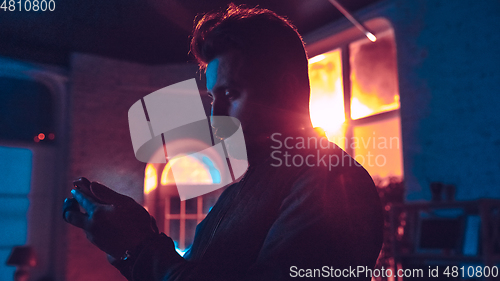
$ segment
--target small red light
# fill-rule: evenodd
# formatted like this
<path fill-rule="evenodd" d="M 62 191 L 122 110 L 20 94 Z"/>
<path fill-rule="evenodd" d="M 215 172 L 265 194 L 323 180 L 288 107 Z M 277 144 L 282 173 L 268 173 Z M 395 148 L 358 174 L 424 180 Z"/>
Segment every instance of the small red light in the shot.
<path fill-rule="evenodd" d="M 38 135 L 38 137 L 40 140 L 44 140 L 45 138 L 45 134 L 41 133 Z"/>
<path fill-rule="evenodd" d="M 54 140 L 55 138 L 55 134 L 53 133 L 49 133 L 48 137 L 50 140 Z"/>
<path fill-rule="evenodd" d="M 35 135 L 34 140 L 34 141 L 38 143 L 40 140 L 37 135 L 36 137 Z"/>

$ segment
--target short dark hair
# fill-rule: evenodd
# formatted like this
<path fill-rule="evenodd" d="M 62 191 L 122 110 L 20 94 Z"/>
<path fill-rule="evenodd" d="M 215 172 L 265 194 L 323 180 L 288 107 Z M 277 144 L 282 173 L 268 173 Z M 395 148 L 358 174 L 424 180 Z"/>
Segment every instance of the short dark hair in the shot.
<path fill-rule="evenodd" d="M 202 70 L 206 69 L 207 64 L 218 56 L 233 50 L 241 51 L 244 57 L 249 61 L 257 63 L 265 69 L 267 73 L 290 73 L 295 76 L 302 92 L 307 91 L 307 99 L 309 94 L 308 61 L 302 38 L 290 21 L 267 9 L 257 8 L 248 8 L 242 5 L 238 6 L 231 3 L 227 9 L 207 13 L 198 20 L 195 26 L 191 43 L 191 52 L 196 58 Z"/>

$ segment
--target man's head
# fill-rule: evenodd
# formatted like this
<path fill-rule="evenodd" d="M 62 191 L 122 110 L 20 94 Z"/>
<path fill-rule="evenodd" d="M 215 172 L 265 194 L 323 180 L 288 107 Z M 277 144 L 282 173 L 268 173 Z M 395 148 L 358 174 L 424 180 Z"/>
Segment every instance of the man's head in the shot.
<path fill-rule="evenodd" d="M 285 19 L 266 9 L 253 8 L 249 9 L 231 4 L 227 10 L 205 14 L 196 25 L 191 43 L 191 51 L 197 59 L 202 69 L 206 71 L 208 92 L 214 99 L 212 107 L 212 115 L 226 115 L 238 118 L 242 125 L 248 146 L 273 133 L 310 125 L 308 112 L 309 94 L 308 62 L 302 39 L 293 26 Z"/>

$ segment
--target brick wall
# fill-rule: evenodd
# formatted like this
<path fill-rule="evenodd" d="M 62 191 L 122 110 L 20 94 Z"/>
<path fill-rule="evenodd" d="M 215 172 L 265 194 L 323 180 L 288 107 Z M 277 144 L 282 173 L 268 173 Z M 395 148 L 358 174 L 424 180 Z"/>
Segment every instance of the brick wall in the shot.
<path fill-rule="evenodd" d="M 405 176 L 407 183 L 407 200 L 430 199 L 429 182 L 438 181 L 457 185 L 457 199 L 466 200 L 484 197 L 500 197 L 500 121 L 498 114 L 500 99 L 498 84 L 500 73 L 500 54 L 497 49 L 500 43 L 500 37 L 495 35 L 495 28 L 500 24 L 500 3 L 496 1 L 456 1 L 438 0 L 412 1 L 398 0 L 393 2 L 392 8 L 386 10 L 386 15 L 394 26 L 398 51 L 399 82 L 401 97 L 401 109 Z"/>
<path fill-rule="evenodd" d="M 140 202 L 142 200 L 144 172 L 145 164 L 136 160 L 133 152 L 128 125 L 128 108 L 142 97 L 160 88 L 197 76 L 197 66 L 191 64 L 164 66 L 148 66 L 108 59 L 89 55 L 74 54 L 71 61 L 70 92 L 72 101 L 71 118 L 71 133 L 69 178 L 68 182 L 81 176 L 87 177 L 91 180 L 99 181 L 120 192 L 131 196 Z M 68 241 L 66 281 L 102 281 L 125 280 L 106 260 L 105 255 L 90 243 L 80 229 L 68 225 Z M 68 194 L 72 186 L 68 183 Z"/>

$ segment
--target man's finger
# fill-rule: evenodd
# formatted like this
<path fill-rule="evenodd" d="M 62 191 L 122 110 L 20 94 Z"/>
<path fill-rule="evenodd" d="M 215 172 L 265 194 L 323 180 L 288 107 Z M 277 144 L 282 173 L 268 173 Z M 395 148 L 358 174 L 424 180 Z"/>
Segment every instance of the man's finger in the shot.
<path fill-rule="evenodd" d="M 90 188 L 93 194 L 98 197 L 98 199 L 108 203 L 111 204 L 121 203 L 125 201 L 130 199 L 129 197 L 116 192 L 109 188 L 97 182 L 92 182 Z"/>
<path fill-rule="evenodd" d="M 74 181 L 73 182 L 74 186 L 78 188 L 78 189 L 85 190 L 85 189 L 90 191 L 90 186 L 91 182 L 86 178 L 85 177 L 81 177 Z"/>
<path fill-rule="evenodd" d="M 75 188 L 81 192 L 94 200 L 95 202 L 103 204 L 106 204 L 106 202 L 104 202 L 95 196 L 92 192 L 90 188 L 91 183 L 88 179 L 84 177 L 81 177 L 74 181 L 73 180 L 73 184 Z"/>
<path fill-rule="evenodd" d="M 80 228 L 85 229 L 85 226 L 88 219 L 88 215 L 81 213 L 79 209 L 78 204 L 75 199 L 74 199 L 69 199 L 65 200 L 65 207 L 63 213 L 63 217 L 65 221 L 75 226 Z M 73 200 L 75 202 L 74 203 L 69 201 L 69 200 Z"/>
<path fill-rule="evenodd" d="M 78 190 L 74 189 L 71 192 L 74 198 L 79 204 L 88 214 L 92 214 L 99 203 L 97 203 L 94 199 Z"/>
<path fill-rule="evenodd" d="M 76 212 L 80 210 L 80 208 L 78 202 L 73 198 L 67 198 L 64 200 L 63 209 L 63 219 L 66 219 L 65 214 L 68 211 L 74 211 Z"/>

